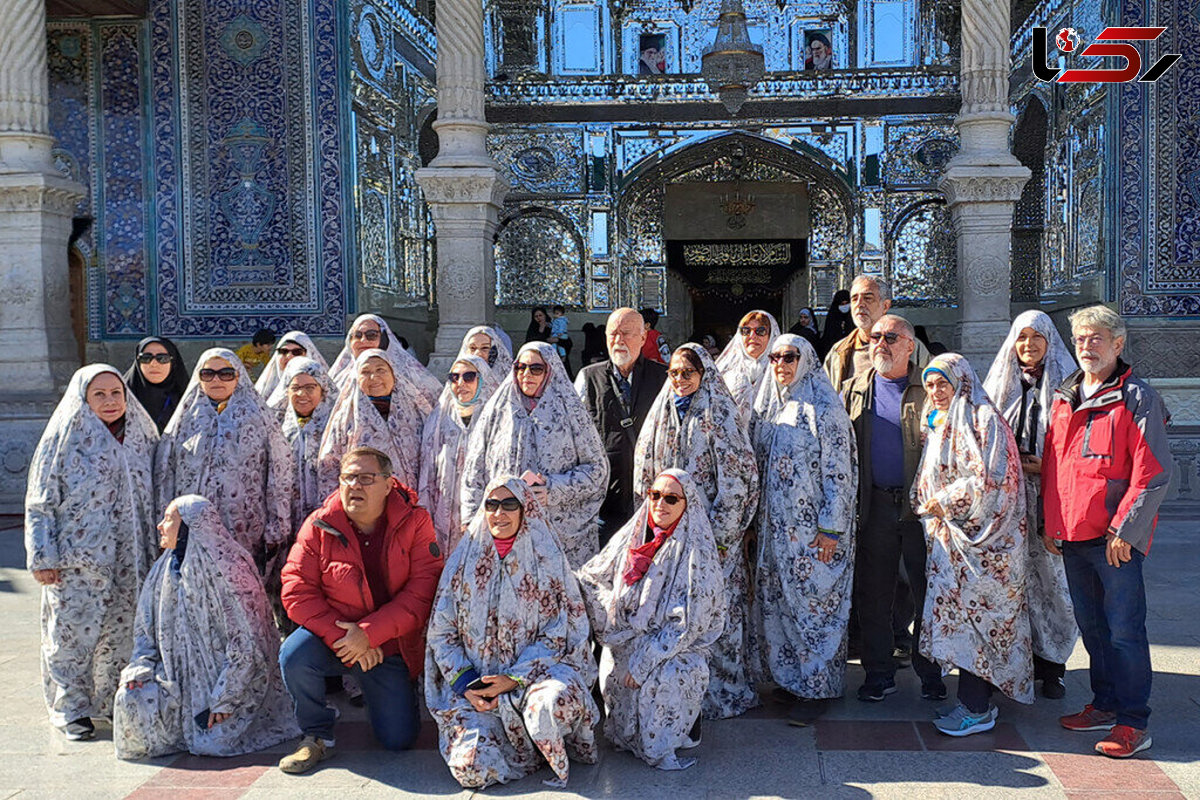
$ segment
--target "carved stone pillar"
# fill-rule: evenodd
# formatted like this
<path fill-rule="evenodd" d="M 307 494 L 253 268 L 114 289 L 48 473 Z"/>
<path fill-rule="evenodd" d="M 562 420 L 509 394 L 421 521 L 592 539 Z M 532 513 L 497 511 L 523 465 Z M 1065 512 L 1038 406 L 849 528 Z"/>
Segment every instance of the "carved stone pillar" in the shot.
<path fill-rule="evenodd" d="M 0 432 L 0 514 L 22 511 L 25 476 L 31 452 L 68 379 L 79 364 L 69 313 L 67 249 L 74 207 L 85 189 L 57 172 L 51 158 L 52 139 L 48 134 L 48 83 L 44 0 L 5 0 L 0 3 Z"/>
<path fill-rule="evenodd" d="M 438 117 L 433 126 L 439 137 L 439 153 L 429 166 L 418 171 L 416 177 L 433 215 L 437 246 L 437 276 L 436 285 L 439 326 L 429 366 L 439 375 L 457 353 L 463 336 L 470 327 L 493 320 L 495 282 L 493 244 L 500 209 L 509 184 L 486 150 L 487 123 L 484 114 L 484 20 L 481 0 L 446 0 L 438 3 L 436 28 L 438 47 L 437 69 Z"/>
<path fill-rule="evenodd" d="M 960 150 L 948 164 L 940 182 L 953 219 L 957 241 L 961 317 L 958 329 L 958 350 L 969 358 L 977 371 L 987 369 L 1010 324 L 1011 229 L 1014 205 L 1031 173 L 1009 150 L 1009 133 L 1015 120 L 1009 111 L 1008 80 L 1010 61 L 1008 38 L 1010 9 L 1008 0 L 962 0 L 961 81 L 962 107 L 955 121 L 960 137 Z"/>

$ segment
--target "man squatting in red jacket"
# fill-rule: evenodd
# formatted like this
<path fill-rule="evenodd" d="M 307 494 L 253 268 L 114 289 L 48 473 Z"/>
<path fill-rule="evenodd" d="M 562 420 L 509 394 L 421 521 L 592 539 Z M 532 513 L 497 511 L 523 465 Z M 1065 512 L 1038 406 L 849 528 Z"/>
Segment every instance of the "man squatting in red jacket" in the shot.
<path fill-rule="evenodd" d="M 1126 340 L 1126 326 L 1118 315 L 1105 306 L 1095 306 L 1074 312 L 1070 319 L 1076 354 L 1082 367 L 1057 389 L 1047 430 L 1042 475 L 1046 535 L 1061 543 L 1065 570 L 1076 619 L 1089 657 L 1093 700 L 1082 712 L 1060 718 L 1064 728 L 1079 731 L 1112 731 L 1095 749 L 1110 757 L 1129 757 L 1152 746 L 1147 729 L 1152 672 L 1146 626 L 1146 604 L 1142 565 L 1150 548 L 1159 509 L 1169 483 L 1172 460 L 1168 445 L 1164 407 L 1158 394 L 1119 358 Z"/>
<path fill-rule="evenodd" d="M 373 731 L 384 748 L 400 751 L 413 745 L 420 725 L 413 679 L 423 668 L 425 629 L 443 565 L 429 512 L 418 505 L 416 494 L 393 479 L 390 458 L 374 448 L 360 447 L 349 450 L 340 463 L 339 490 L 303 523 L 282 572 L 282 602 L 291 620 L 300 626 L 281 646 L 279 658 L 285 684 L 295 703 L 297 719 L 303 736 L 296 751 L 279 762 L 283 772 L 303 773 L 327 758 L 334 743 L 335 710 L 325 702 L 325 677 L 352 674 L 360 683 Z"/>

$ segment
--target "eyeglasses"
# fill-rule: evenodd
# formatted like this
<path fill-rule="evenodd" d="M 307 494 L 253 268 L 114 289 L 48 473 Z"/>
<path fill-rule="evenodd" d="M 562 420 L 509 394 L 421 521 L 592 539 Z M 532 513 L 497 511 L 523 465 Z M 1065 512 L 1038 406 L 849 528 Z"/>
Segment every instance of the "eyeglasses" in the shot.
<path fill-rule="evenodd" d="M 667 371 L 667 375 L 672 379 L 689 380 L 695 375 L 700 374 L 699 370 L 688 368 L 681 368 L 677 369 L 672 369 Z"/>
<path fill-rule="evenodd" d="M 868 336 L 872 342 L 878 342 L 882 339 L 889 345 L 895 344 L 900 339 L 909 337 L 897 332 L 889 332 L 883 333 L 877 332 L 873 332 Z"/>
<path fill-rule="evenodd" d="M 1077 349 L 1081 348 L 1098 346 L 1105 341 L 1105 336 L 1098 334 L 1094 334 L 1089 336 L 1076 336 L 1073 340 Z"/>
<path fill-rule="evenodd" d="M 152 354 L 150 353 L 140 353 L 136 359 L 139 364 L 146 365 L 155 362 L 163 365 L 170 364 L 172 360 L 172 356 L 167 353 Z"/>
<path fill-rule="evenodd" d="M 377 330 L 367 330 L 363 331 L 355 331 L 350 334 L 350 339 L 353 341 L 363 340 L 368 342 L 377 341 L 381 338 L 381 331 Z"/>
<path fill-rule="evenodd" d="M 754 335 L 760 337 L 764 337 L 768 335 L 769 331 L 768 327 L 764 326 L 758 326 L 754 327 L 748 326 L 741 326 L 739 330 L 742 336 L 747 336 Z"/>
<path fill-rule="evenodd" d="M 661 492 L 657 490 L 650 489 L 647 494 L 650 501 L 653 502 L 663 501 L 667 506 L 674 506 L 683 499 L 681 496 L 673 494 Z"/>
<path fill-rule="evenodd" d="M 349 486 L 353 486 L 356 484 L 362 486 L 370 486 L 376 483 L 377 479 L 383 477 L 388 477 L 388 475 L 383 473 L 361 472 L 357 473 L 341 473 L 339 476 L 339 481 L 342 485 Z"/>
<path fill-rule="evenodd" d="M 218 370 L 208 369 L 201 369 L 199 373 L 199 378 L 201 382 L 211 382 L 215 379 L 219 379 L 222 382 L 231 382 L 236 380 L 238 376 L 237 370 L 232 367 L 227 367 Z"/>
<path fill-rule="evenodd" d="M 449 381 L 453 384 L 461 381 L 465 383 L 471 383 L 476 381 L 478 377 L 478 371 L 465 371 L 461 373 L 450 372 L 448 376 Z"/>
<path fill-rule="evenodd" d="M 545 364 L 528 363 L 520 362 L 514 362 L 513 367 L 514 374 L 519 376 L 523 372 L 528 371 L 531 375 L 536 377 L 545 374 L 547 368 Z"/>
<path fill-rule="evenodd" d="M 310 384 L 293 384 L 288 386 L 287 391 L 292 394 L 301 395 L 313 394 L 322 388 L 318 383 L 312 383 Z"/>
<path fill-rule="evenodd" d="M 520 501 L 515 497 L 508 497 L 502 499 L 490 498 L 485 500 L 484 507 L 486 512 L 493 513 L 499 510 L 503 510 L 508 512 L 519 511 L 522 507 Z"/>
<path fill-rule="evenodd" d="M 768 360 L 772 363 L 780 363 L 791 364 L 798 361 L 800 357 L 797 353 L 787 352 L 789 353 L 772 353 L 768 355 Z"/>
<path fill-rule="evenodd" d="M 279 347 L 275 351 L 281 355 L 289 355 L 295 357 L 303 356 L 306 355 L 306 349 L 299 347 L 290 348 L 286 347 Z"/>

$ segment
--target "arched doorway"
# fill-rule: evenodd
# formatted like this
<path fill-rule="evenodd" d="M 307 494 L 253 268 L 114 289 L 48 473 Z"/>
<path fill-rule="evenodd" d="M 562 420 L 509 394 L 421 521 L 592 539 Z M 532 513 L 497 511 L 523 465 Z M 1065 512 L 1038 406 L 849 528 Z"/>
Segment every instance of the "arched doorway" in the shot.
<path fill-rule="evenodd" d="M 661 327 L 673 342 L 710 332 L 727 339 L 744 311 L 760 307 L 777 315 L 785 330 L 810 298 L 823 306 L 825 287 L 843 285 L 852 273 L 855 254 L 852 192 L 842 169 L 824 155 L 797 141 L 782 142 L 756 135 L 739 132 L 720 134 L 649 159 L 647 164 L 633 172 L 619 194 L 617 214 L 623 281 L 629 302 L 667 311 Z"/>

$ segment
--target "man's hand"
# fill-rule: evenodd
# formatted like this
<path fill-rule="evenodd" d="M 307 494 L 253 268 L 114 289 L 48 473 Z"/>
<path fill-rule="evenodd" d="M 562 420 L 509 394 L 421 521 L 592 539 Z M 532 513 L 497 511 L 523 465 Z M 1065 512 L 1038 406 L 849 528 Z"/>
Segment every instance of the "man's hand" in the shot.
<path fill-rule="evenodd" d="M 382 663 L 384 659 L 381 647 L 375 647 L 368 650 L 366 654 L 358 660 L 357 665 L 365 672 L 370 670 Z"/>
<path fill-rule="evenodd" d="M 486 690 L 467 690 L 463 695 L 477 712 L 485 712 L 493 710 L 497 707 L 499 701 L 491 697 L 486 697 L 481 693 Z"/>
<path fill-rule="evenodd" d="M 1056 540 L 1048 534 L 1043 533 L 1042 537 L 1043 543 L 1046 550 L 1051 554 L 1057 556 L 1061 556 L 1062 552 L 1057 545 Z"/>
<path fill-rule="evenodd" d="M 1042 472 L 1042 458 L 1031 454 L 1023 454 L 1021 457 L 1021 463 L 1024 474 L 1031 475 L 1040 475 Z"/>
<path fill-rule="evenodd" d="M 1127 562 L 1131 560 L 1132 548 L 1130 544 L 1116 535 L 1110 535 L 1106 547 L 1106 557 L 1107 563 L 1115 568 L 1119 568 L 1122 563 Z"/>
<path fill-rule="evenodd" d="M 56 569 L 45 569 L 41 570 L 33 570 L 32 574 L 35 580 L 41 585 L 45 586 L 58 584 L 60 581 L 60 571 Z"/>
<path fill-rule="evenodd" d="M 215 725 L 219 724 L 227 720 L 231 715 L 228 713 L 214 713 L 210 712 L 207 725 L 210 730 Z"/>
<path fill-rule="evenodd" d="M 337 621 L 336 625 L 348 632 L 341 639 L 334 642 L 333 649 L 338 658 L 347 666 L 351 666 L 361 659 L 371 648 L 367 635 L 355 622 Z"/>

